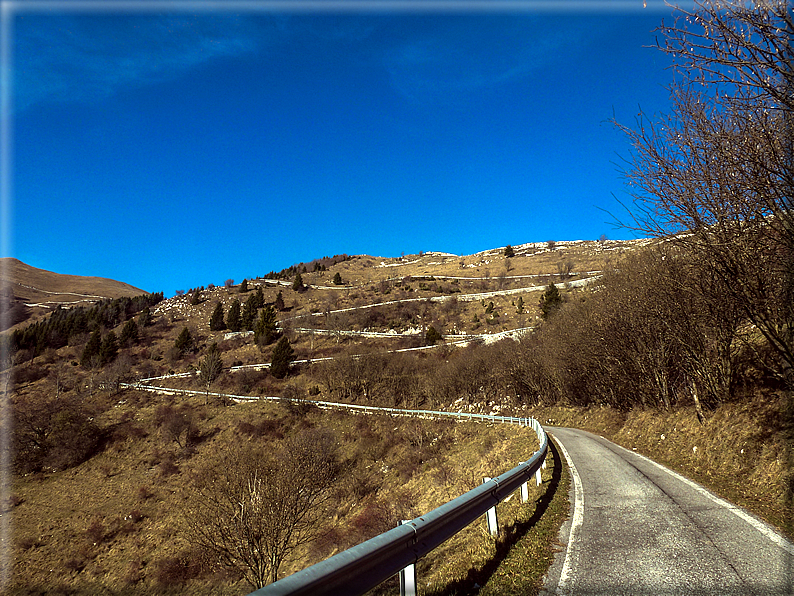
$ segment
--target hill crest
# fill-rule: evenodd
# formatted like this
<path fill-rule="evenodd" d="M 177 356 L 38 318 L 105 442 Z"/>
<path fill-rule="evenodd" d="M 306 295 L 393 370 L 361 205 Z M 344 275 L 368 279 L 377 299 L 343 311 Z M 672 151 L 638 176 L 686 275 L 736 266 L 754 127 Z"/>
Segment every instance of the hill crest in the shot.
<path fill-rule="evenodd" d="M 69 307 L 89 305 L 105 299 L 137 296 L 149 293 L 126 283 L 97 276 L 82 276 L 57 273 L 34 267 L 12 257 L 0 258 L 0 287 L 2 287 L 2 309 L 10 314 L 10 325 L 22 323 L 26 324 L 46 314 L 56 307 Z"/>

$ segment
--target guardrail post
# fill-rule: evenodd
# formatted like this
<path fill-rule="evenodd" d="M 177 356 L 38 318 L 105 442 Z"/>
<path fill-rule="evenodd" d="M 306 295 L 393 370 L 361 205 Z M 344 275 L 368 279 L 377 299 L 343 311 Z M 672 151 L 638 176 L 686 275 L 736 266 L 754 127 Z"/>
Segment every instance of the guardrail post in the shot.
<path fill-rule="evenodd" d="M 541 469 L 540 467 L 536 470 L 535 474 L 537 486 L 539 486 L 540 485 L 542 481 L 541 476 Z"/>
<path fill-rule="evenodd" d="M 487 530 L 489 534 L 494 537 L 498 536 L 498 524 L 497 517 L 496 506 L 492 506 L 486 513 Z M 483 480 L 483 483 L 489 482 L 492 478 L 490 477 L 485 477 Z"/>
<path fill-rule="evenodd" d="M 528 481 L 526 481 L 520 485 L 520 497 L 521 503 L 525 503 L 529 500 L 528 489 Z M 525 462 L 519 462 L 519 464 L 523 464 Z"/>
<path fill-rule="evenodd" d="M 416 575 L 415 564 L 413 563 L 404 568 L 399 572 L 400 592 L 400 596 L 416 596 Z M 403 520 L 397 525 L 402 525 L 411 521 L 412 520 Z"/>

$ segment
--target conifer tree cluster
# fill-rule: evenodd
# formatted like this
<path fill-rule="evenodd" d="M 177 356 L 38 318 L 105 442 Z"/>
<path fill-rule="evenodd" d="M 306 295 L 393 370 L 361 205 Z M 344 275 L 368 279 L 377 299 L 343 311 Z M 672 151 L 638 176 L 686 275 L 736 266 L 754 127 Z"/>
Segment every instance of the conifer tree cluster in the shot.
<path fill-rule="evenodd" d="M 133 319 L 129 319 L 122 329 L 119 339 L 121 346 L 137 343 L 139 336 L 138 324 Z"/>
<path fill-rule="evenodd" d="M 253 330 L 257 314 L 260 308 L 264 307 L 265 303 L 263 293 L 261 287 L 258 287 L 256 292 L 250 295 L 242 307 L 241 320 L 241 330 Z"/>
<path fill-rule="evenodd" d="M 84 348 L 81 358 L 81 365 L 87 368 L 91 368 L 102 367 L 113 362 L 117 355 L 119 347 L 117 338 L 115 333 L 111 330 L 102 338 L 101 330 L 97 328 L 91 335 Z"/>
<path fill-rule="evenodd" d="M 145 327 L 150 321 L 149 307 L 163 300 L 163 294 L 162 292 L 130 298 L 126 297 L 103 301 L 91 307 L 80 307 L 69 309 L 56 308 L 50 316 L 24 328 L 15 330 L 11 335 L 9 352 L 14 353 L 21 349 L 30 350 L 34 355 L 38 355 L 48 348 L 57 349 L 73 342 L 75 337 L 100 329 L 112 329 L 123 322 L 131 320 L 134 315 L 140 312 L 144 319 L 137 327 Z M 135 338 L 125 337 L 125 341 L 131 339 Z"/>
<path fill-rule="evenodd" d="M 352 259 L 348 254 L 339 254 L 332 257 L 325 256 L 320 259 L 316 259 L 308 263 L 299 263 L 291 266 L 278 272 L 270 272 L 264 276 L 265 279 L 288 280 L 293 278 L 300 273 L 306 273 L 307 271 L 320 272 L 325 271 L 330 267 L 338 263 Z"/>
<path fill-rule="evenodd" d="M 281 291 L 277 295 L 274 305 L 265 304 L 264 294 L 261 287 L 257 287 L 256 292 L 250 294 L 242 306 L 238 299 L 234 297 L 224 321 L 224 312 L 221 303 L 217 304 L 210 319 L 210 330 L 219 331 L 227 328 L 232 332 L 247 331 L 254 331 L 256 343 L 262 347 L 270 344 L 278 338 L 277 327 L 277 311 L 284 310 L 284 301 Z"/>

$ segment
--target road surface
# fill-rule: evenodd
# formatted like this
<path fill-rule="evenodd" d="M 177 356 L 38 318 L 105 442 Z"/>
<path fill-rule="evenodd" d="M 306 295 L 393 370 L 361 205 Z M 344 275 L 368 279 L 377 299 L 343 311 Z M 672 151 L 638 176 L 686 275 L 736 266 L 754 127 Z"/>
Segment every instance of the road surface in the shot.
<path fill-rule="evenodd" d="M 571 472 L 571 515 L 561 529 L 560 542 L 564 545 L 547 575 L 544 594 L 585 595 L 597 594 L 610 595 L 788 595 L 794 594 L 794 546 L 766 524 L 745 511 L 717 497 L 702 487 L 650 460 L 585 431 L 563 428 L 548 429 L 561 447 Z"/>

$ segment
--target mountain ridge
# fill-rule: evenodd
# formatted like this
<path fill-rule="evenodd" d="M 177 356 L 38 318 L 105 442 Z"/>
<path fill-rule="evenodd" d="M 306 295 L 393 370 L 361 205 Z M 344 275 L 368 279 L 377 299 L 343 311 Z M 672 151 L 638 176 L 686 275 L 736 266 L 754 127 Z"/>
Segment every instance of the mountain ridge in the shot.
<path fill-rule="evenodd" d="M 139 295 L 149 293 L 124 282 L 97 276 L 84 276 L 54 272 L 29 265 L 18 259 L 11 257 L 0 258 L 0 282 L 4 287 L 11 287 L 15 296 L 28 302 L 57 303 L 77 302 L 74 297 L 97 299 Z M 72 300 L 54 300 L 60 296 L 72 296 Z"/>

